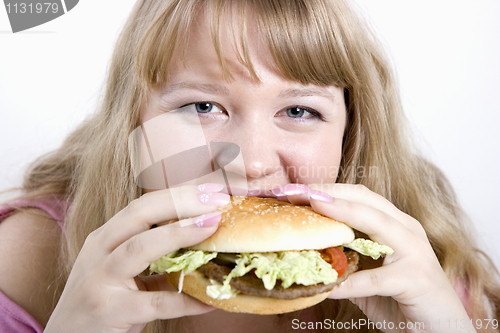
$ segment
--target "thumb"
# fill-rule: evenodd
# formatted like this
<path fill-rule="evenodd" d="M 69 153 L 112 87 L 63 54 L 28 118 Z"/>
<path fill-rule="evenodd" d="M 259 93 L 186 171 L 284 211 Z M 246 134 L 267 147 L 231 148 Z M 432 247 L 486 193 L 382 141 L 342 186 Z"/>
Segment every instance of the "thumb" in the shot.
<path fill-rule="evenodd" d="M 186 316 L 203 314 L 215 310 L 215 308 L 200 301 L 186 294 L 173 291 L 153 291 L 149 292 L 135 291 L 122 314 L 130 323 L 146 323 L 158 319 L 169 319 Z"/>
<path fill-rule="evenodd" d="M 332 293 L 327 297 L 333 299 L 338 299 L 357 298 L 375 296 L 393 296 L 398 294 L 402 290 L 400 279 L 395 278 L 393 273 L 389 266 L 385 266 L 375 269 L 358 271 L 352 274 L 340 285 L 333 289 Z"/>

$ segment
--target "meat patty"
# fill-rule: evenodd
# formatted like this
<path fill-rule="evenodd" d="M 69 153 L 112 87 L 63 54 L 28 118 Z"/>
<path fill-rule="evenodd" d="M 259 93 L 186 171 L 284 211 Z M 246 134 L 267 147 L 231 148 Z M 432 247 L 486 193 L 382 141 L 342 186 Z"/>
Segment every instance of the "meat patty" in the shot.
<path fill-rule="evenodd" d="M 284 299 L 293 299 L 301 297 L 306 297 L 329 291 L 344 281 L 351 273 L 355 272 L 358 268 L 359 257 L 357 253 L 353 251 L 345 251 L 348 262 L 348 267 L 346 273 L 342 276 L 338 278 L 336 282 L 326 285 L 322 283 L 315 285 L 308 286 L 293 284 L 289 288 L 284 288 L 278 284 L 271 290 L 266 289 L 261 279 L 251 274 L 247 274 L 241 277 L 236 277 L 231 279 L 230 284 L 233 288 L 245 294 Z M 217 264 L 211 261 L 197 269 L 208 278 L 223 283 L 225 277 L 231 272 L 232 268 L 230 267 Z"/>

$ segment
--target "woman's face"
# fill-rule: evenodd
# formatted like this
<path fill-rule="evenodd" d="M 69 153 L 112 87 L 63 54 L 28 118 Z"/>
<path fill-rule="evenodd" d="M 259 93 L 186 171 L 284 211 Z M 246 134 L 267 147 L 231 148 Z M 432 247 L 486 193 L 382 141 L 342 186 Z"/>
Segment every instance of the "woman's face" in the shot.
<path fill-rule="evenodd" d="M 171 63 L 167 82 L 154 91 L 147 103 L 142 109 L 141 119 L 143 123 L 160 115 L 175 113 L 179 124 L 200 123 L 206 142 L 228 142 L 236 144 L 240 147 L 250 195 L 272 196 L 271 189 L 290 183 L 304 183 L 335 182 L 340 164 L 342 141 L 346 119 L 346 110 L 342 89 L 334 86 L 303 85 L 283 78 L 275 69 L 270 55 L 258 37 L 249 37 L 250 57 L 260 82 L 253 79 L 246 67 L 239 62 L 229 43 L 223 43 L 224 55 L 227 59 L 228 68 L 234 79 L 225 79 L 207 27 L 199 26 L 194 29 L 183 58 L 180 54 L 175 55 Z M 194 137 L 188 133 L 190 127 L 186 127 L 185 134 L 188 141 Z"/>

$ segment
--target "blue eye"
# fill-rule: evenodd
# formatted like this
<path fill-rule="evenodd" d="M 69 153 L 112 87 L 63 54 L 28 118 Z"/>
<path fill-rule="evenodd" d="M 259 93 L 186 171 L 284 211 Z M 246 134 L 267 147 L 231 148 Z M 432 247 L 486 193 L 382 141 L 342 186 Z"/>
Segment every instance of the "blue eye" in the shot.
<path fill-rule="evenodd" d="M 188 114 L 200 116 L 203 114 L 203 117 L 219 117 L 225 113 L 217 103 L 207 102 L 196 102 L 184 105 L 174 111 L 183 113 Z"/>
<path fill-rule="evenodd" d="M 308 112 L 304 109 L 299 107 L 291 107 L 293 108 L 289 108 L 285 111 L 287 112 L 287 116 L 294 118 L 299 118 L 304 116 L 305 112 Z"/>
<path fill-rule="evenodd" d="M 195 103 L 196 111 L 199 113 L 208 113 L 212 111 L 214 105 L 212 103 L 204 102 L 198 102 L 200 103 Z"/>
<path fill-rule="evenodd" d="M 287 109 L 280 112 L 281 115 L 285 115 L 285 111 L 286 112 L 286 116 L 290 118 L 294 118 L 298 120 L 317 119 L 323 120 L 323 116 L 318 112 L 312 109 L 298 106 L 288 107 Z"/>

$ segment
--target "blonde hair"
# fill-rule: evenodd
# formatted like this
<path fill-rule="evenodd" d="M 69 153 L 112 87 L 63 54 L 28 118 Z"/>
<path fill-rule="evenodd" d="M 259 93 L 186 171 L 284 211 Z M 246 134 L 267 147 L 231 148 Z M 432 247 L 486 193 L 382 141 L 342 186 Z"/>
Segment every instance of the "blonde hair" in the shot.
<path fill-rule="evenodd" d="M 305 84 L 334 85 L 344 88 L 347 107 L 347 124 L 343 144 L 343 152 L 338 182 L 361 184 L 387 198 L 403 211 L 420 221 L 444 270 L 452 282 L 463 281 L 469 294 L 469 311 L 472 319 L 491 318 L 487 308 L 493 309 L 495 318 L 500 318 L 500 288 L 494 266 L 484 254 L 476 248 L 469 236 L 465 218 L 448 183 L 439 170 L 420 156 L 410 140 L 396 82 L 385 54 L 368 26 L 345 0 L 306 0 L 298 1 L 262 0 L 232 1 L 178 0 L 164 1 L 140 0 L 135 6 L 117 42 L 109 70 L 106 92 L 99 112 L 73 132 L 58 150 L 35 163 L 24 181 L 25 197 L 52 195 L 64 196 L 72 205 L 66 220 L 66 238 L 64 246 L 62 281 L 66 278 L 88 234 L 103 224 L 142 193 L 134 180 L 128 149 L 128 136 L 139 124 L 141 106 L 154 86 L 166 81 L 172 55 L 185 49 L 193 22 L 202 12 L 208 17 L 213 44 L 226 77 L 231 78 L 221 46 L 221 34 L 229 27 L 219 18 L 231 15 L 239 30 L 234 41 L 241 63 L 246 65 L 251 75 L 258 80 L 249 55 L 246 37 L 250 18 L 255 19 L 263 40 L 267 43 L 277 69 L 283 77 Z M 320 318 L 343 320 L 365 316 L 349 301 L 326 301 L 315 307 Z M 165 322 L 169 331 L 176 331 L 188 323 L 188 317 Z M 155 331 L 154 326 L 162 323 L 148 325 L 147 330 Z M 360 170 L 376 170 L 376 172 L 357 172 Z"/>

